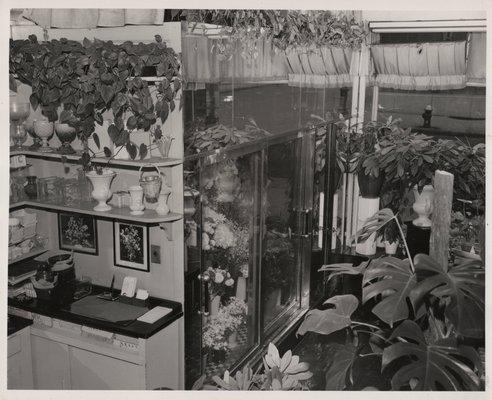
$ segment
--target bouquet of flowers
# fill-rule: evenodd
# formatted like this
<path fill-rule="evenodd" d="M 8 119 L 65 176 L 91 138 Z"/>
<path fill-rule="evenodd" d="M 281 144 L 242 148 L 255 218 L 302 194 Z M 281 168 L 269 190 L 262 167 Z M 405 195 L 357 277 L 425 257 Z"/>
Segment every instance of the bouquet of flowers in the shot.
<path fill-rule="evenodd" d="M 229 344 L 227 339 L 230 334 L 238 329 L 244 321 L 244 318 L 247 310 L 247 306 L 244 302 L 233 297 L 231 297 L 227 305 L 220 307 L 217 316 L 211 318 L 210 320 L 204 328 L 203 339 L 204 346 L 214 350 L 225 350 L 229 349 Z"/>
<path fill-rule="evenodd" d="M 234 284 L 234 280 L 231 275 L 227 269 L 216 268 L 208 267 L 205 273 L 210 276 L 211 288 L 211 292 L 212 296 L 224 294 L 226 287 L 232 287 Z"/>

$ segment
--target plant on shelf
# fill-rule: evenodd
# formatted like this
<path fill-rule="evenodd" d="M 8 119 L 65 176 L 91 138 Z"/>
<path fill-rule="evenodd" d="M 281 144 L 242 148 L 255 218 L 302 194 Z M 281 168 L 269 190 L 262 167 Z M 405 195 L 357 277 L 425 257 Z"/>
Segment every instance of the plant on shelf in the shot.
<path fill-rule="evenodd" d="M 212 379 L 213 383 L 206 383 L 206 376 L 204 375 L 195 382 L 192 389 L 195 390 L 302 390 L 307 388 L 306 382 L 313 376 L 309 369 L 309 364 L 299 361 L 299 357 L 295 355 L 289 350 L 281 357 L 277 348 L 273 343 L 269 343 L 267 354 L 263 358 L 263 362 L 255 372 L 248 366 L 244 366 L 242 370 L 237 371 L 234 377 L 226 370 L 223 377 L 213 376 Z M 262 370 L 260 374 L 260 367 Z"/>
<path fill-rule="evenodd" d="M 221 35 L 227 38 L 217 42 L 218 52 L 225 58 L 230 57 L 234 50 L 238 47 L 243 57 L 256 57 L 259 52 L 257 46 L 259 40 L 264 39 L 269 40 L 277 51 L 283 51 L 293 48 L 299 48 L 312 49 L 329 46 L 357 48 L 364 42 L 368 33 L 363 24 L 357 21 L 352 12 L 312 10 L 308 11 L 290 10 L 231 10 L 179 10 L 174 12 L 185 19 L 190 23 L 192 30 L 201 23 L 207 23 L 221 26 Z"/>
<path fill-rule="evenodd" d="M 330 348 L 330 362 L 326 369 L 326 390 L 342 390 L 356 385 L 353 372 L 365 357 L 375 357 L 382 370 L 381 381 L 390 383 L 392 390 L 484 390 L 483 366 L 477 348 L 484 344 L 485 321 L 485 271 L 482 261 L 472 260 L 456 265 L 440 265 L 427 255 L 418 253 L 414 258 L 400 259 L 393 257 L 384 257 L 364 262 L 356 267 L 349 264 L 334 264 L 322 266 L 320 271 L 330 273 L 328 280 L 339 275 L 361 276 L 362 294 L 360 299 L 351 294 L 338 295 L 326 300 L 322 309 L 313 309 L 308 312 L 298 331 L 300 335 L 312 332 L 323 335 L 330 335 L 343 330 L 347 339 L 345 344 L 334 343 Z M 376 213 L 359 233 L 361 241 L 391 222 L 396 224 L 408 255 L 408 247 L 397 217 L 390 209 L 383 209 Z M 374 317 L 359 321 L 353 315 L 367 316 L 367 312 L 358 310 L 362 303 L 364 308 L 370 307 Z"/>
<path fill-rule="evenodd" d="M 474 254 L 482 254 L 480 235 L 484 224 L 484 216 L 477 215 L 475 216 L 468 212 L 454 211 L 451 216 L 450 243 L 450 247 L 455 251 L 460 251 L 463 256 L 463 252 L 470 253 L 469 257 Z"/>
<path fill-rule="evenodd" d="M 20 81 L 32 87 L 30 101 L 33 108 L 41 107 L 43 113 L 51 121 L 58 120 L 76 128 L 78 138 L 85 142 L 92 136 L 98 148 L 100 140 L 94 131 L 95 123 L 102 125 L 104 112 L 111 111 L 114 122 L 108 126 L 108 134 L 116 147 L 125 147 L 133 160 L 138 156 L 144 159 L 148 152 L 148 146 L 142 143 L 138 149 L 132 141 L 132 133 L 138 130 L 151 131 L 155 141 L 163 137 L 159 125 L 151 130 L 159 119 L 162 125 L 176 106 L 175 101 L 176 94 L 181 87 L 180 66 L 178 55 L 164 43 L 159 35 L 155 35 L 155 42 L 134 44 L 128 41 L 121 44 L 115 44 L 111 41 L 93 40 L 84 39 L 82 43 L 65 39 L 38 42 L 35 35 L 31 35 L 28 40 L 16 40 L 10 42 L 10 73 L 15 75 Z M 160 79 L 154 86 L 142 78 L 148 68 Z M 86 150 L 81 162 L 86 166 L 92 155 Z M 108 148 L 104 148 L 104 155 L 109 158 L 112 154 Z"/>
<path fill-rule="evenodd" d="M 206 128 L 194 126 L 188 129 L 188 132 L 185 136 L 186 151 L 192 154 L 220 149 L 248 142 L 271 135 L 270 133 L 259 127 L 255 121 L 250 118 L 245 121 L 243 129 L 235 126 L 229 127 L 222 124 L 216 124 Z"/>

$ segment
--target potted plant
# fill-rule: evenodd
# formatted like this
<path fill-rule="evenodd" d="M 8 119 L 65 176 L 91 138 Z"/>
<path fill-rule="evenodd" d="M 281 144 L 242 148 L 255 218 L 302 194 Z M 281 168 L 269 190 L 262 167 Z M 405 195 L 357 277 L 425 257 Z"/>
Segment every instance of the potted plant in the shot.
<path fill-rule="evenodd" d="M 384 241 L 385 253 L 388 255 L 392 255 L 396 254 L 397 248 L 398 250 L 399 240 L 398 241 L 399 234 L 398 229 L 396 224 L 393 220 L 384 227 L 384 231 L 383 235 Z"/>
<path fill-rule="evenodd" d="M 326 390 L 342 390 L 357 387 L 357 374 L 353 371 L 360 371 L 361 363 L 367 357 L 374 358 L 384 371 L 376 385 L 376 389 L 409 390 L 484 390 L 484 367 L 478 352 L 485 338 L 485 268 L 480 260 L 470 260 L 459 265 L 440 265 L 427 255 L 419 254 L 413 258 L 401 259 L 393 257 L 383 257 L 367 261 L 356 267 L 346 263 L 327 265 L 320 268 L 320 272 L 329 273 L 328 280 L 340 275 L 361 276 L 362 295 L 346 294 L 334 296 L 324 302 L 325 307 L 308 312 L 297 333 L 303 335 L 308 332 L 326 335 L 327 340 L 338 332 L 343 332 L 344 343 L 332 343 L 330 347 L 329 362 L 324 369 L 326 376 Z M 358 236 L 363 240 L 392 222 L 396 225 L 407 253 L 408 247 L 397 217 L 389 208 L 377 212 Z M 358 310 L 361 305 L 371 308 L 372 316 L 364 309 Z"/>
<path fill-rule="evenodd" d="M 76 129 L 78 138 L 85 144 L 91 136 L 99 149 L 99 136 L 94 132 L 95 124 L 103 125 L 103 113 L 109 111 L 113 113 L 113 121 L 108 128 L 108 134 L 117 148 L 124 147 L 132 159 L 136 158 L 138 153 L 143 160 L 149 151 L 148 146 L 143 142 L 138 148 L 132 140 L 131 133 L 141 130 L 148 132 L 159 120 L 163 124 L 176 106 L 175 100 L 176 94 L 181 89 L 180 66 L 178 56 L 173 49 L 166 46 L 159 35 L 155 36 L 155 42 L 146 44 L 127 42 L 116 44 L 110 41 L 84 39 L 82 43 L 66 39 L 38 42 L 35 35 L 31 35 L 28 40 L 11 41 L 10 52 L 10 73 L 15 75 L 18 79 L 32 87 L 30 101 L 33 108 L 41 107 L 43 113 L 49 120 L 67 124 Z M 154 86 L 142 78 L 150 68 L 159 80 Z M 86 166 L 93 155 L 85 148 L 84 156 L 80 161 Z M 104 148 L 104 155 L 109 158 L 112 153 L 109 148 Z M 155 136 L 159 136 L 158 130 Z"/>

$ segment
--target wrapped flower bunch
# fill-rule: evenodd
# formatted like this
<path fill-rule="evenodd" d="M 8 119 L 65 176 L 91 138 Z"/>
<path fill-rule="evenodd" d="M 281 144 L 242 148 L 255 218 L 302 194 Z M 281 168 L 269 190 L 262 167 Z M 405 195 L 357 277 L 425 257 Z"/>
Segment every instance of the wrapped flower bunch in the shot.
<path fill-rule="evenodd" d="M 233 160 L 229 160 L 209 166 L 203 171 L 202 176 L 204 184 L 204 188 L 208 190 L 215 189 L 216 201 L 224 203 L 231 203 L 239 193 L 241 184 L 241 181 L 238 176 L 239 172 Z"/>
<path fill-rule="evenodd" d="M 203 250 L 211 250 L 214 248 L 221 248 L 226 249 L 235 246 L 236 240 L 234 233 L 234 224 L 226 219 L 225 216 L 208 207 L 204 207 L 204 221 L 202 236 L 202 246 Z"/>
<path fill-rule="evenodd" d="M 247 306 L 244 302 L 233 297 L 231 297 L 227 305 L 220 307 L 217 316 L 211 318 L 204 328 L 203 339 L 204 346 L 216 350 L 225 350 L 229 349 L 228 338 L 229 334 L 237 330 L 244 321 L 244 318 L 247 310 Z"/>
<path fill-rule="evenodd" d="M 213 296 L 218 295 L 222 295 L 225 291 L 226 287 L 232 287 L 235 282 L 231 275 L 227 269 L 216 268 L 208 267 L 205 273 L 210 276 L 211 287 L 211 291 Z"/>

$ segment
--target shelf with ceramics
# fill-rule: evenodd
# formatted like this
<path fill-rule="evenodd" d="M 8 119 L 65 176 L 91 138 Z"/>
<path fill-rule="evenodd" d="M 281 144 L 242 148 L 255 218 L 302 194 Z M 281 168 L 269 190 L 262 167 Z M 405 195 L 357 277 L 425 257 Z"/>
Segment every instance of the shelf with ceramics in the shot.
<path fill-rule="evenodd" d="M 151 157 L 142 160 L 118 159 L 112 158 L 109 162 L 110 167 L 131 167 L 136 168 L 145 167 L 150 164 L 160 167 L 170 167 L 182 164 L 182 159 L 176 158 Z M 67 160 L 73 162 L 77 162 L 80 158 L 82 154 L 82 150 L 77 150 L 72 154 L 63 154 L 55 152 L 43 152 L 31 149 L 28 147 L 16 148 L 11 147 L 10 152 L 10 156 L 23 155 L 27 157 L 39 158 L 62 162 L 62 156 Z M 109 158 L 101 157 L 96 157 L 91 159 L 91 162 L 95 164 L 108 164 Z"/>
<path fill-rule="evenodd" d="M 10 204 L 10 210 L 13 210 L 27 207 L 59 211 L 63 211 L 91 215 L 104 218 L 139 222 L 147 224 L 156 224 L 176 221 L 182 219 L 182 214 L 170 212 L 165 215 L 159 215 L 155 209 L 144 209 L 141 214 L 137 215 L 132 215 L 132 211 L 126 207 L 119 208 L 113 207 L 107 211 L 94 211 L 95 201 L 79 201 L 67 206 L 62 200 L 58 201 L 42 200 L 30 200 L 26 199 L 15 203 Z"/>

